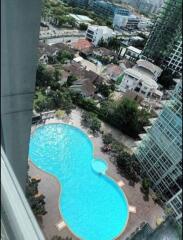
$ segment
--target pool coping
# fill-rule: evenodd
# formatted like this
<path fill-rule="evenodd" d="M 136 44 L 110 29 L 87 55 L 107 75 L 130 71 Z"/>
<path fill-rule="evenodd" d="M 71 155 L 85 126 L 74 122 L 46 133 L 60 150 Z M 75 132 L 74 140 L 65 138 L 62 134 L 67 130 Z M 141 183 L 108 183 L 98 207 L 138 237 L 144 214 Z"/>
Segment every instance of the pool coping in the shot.
<path fill-rule="evenodd" d="M 34 164 L 32 160 L 29 157 L 29 160 L 33 165 L 35 167 L 41 171 L 55 178 L 59 185 L 59 192 L 58 207 L 60 214 L 61 219 L 63 219 L 64 223 L 65 223 L 67 228 L 74 237 L 78 238 L 78 240 L 84 240 L 84 239 L 79 237 L 74 233 L 73 233 L 71 229 L 64 219 L 62 212 L 60 208 L 59 203 L 61 199 L 61 194 L 62 184 L 58 181 L 57 177 L 43 170 Z M 33 130 L 33 132 L 31 128 L 31 137 L 37 129 L 44 126 L 49 125 L 58 124 L 67 125 L 77 129 L 83 133 L 88 139 L 90 142 L 92 146 L 93 153 L 93 157 L 92 161 L 94 161 L 98 159 L 99 158 L 95 158 L 94 151 L 94 145 L 92 141 L 88 135 L 82 129 L 71 124 L 58 122 L 53 122 L 55 123 L 51 123 L 41 124 L 37 125 Z M 125 193 L 122 189 L 118 184 L 116 179 L 109 175 L 108 174 L 107 172 L 108 168 L 103 176 L 108 177 L 111 181 L 115 183 L 116 187 L 118 187 L 120 192 L 123 194 L 127 204 L 128 213 L 127 220 L 125 226 L 118 236 L 113 239 L 114 240 L 118 240 L 118 238 L 122 235 L 126 228 L 129 220 L 129 214 L 130 216 L 129 208 L 130 204 L 129 206 L 128 200 Z M 109 164 L 103 159 L 99 159 L 102 161 L 106 162 L 107 166 Z M 92 162 L 91 163 L 92 165 Z"/>

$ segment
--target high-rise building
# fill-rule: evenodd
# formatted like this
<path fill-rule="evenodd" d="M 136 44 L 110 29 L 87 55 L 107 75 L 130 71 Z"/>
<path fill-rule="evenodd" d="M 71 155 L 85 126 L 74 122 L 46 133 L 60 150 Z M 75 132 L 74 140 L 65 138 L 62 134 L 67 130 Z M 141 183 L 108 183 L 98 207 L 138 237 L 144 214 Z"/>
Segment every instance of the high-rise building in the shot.
<path fill-rule="evenodd" d="M 1 85 L 1 133 L 2 145 L 5 152 L 17 177 L 22 188 L 25 189 L 28 164 L 28 152 L 32 118 L 33 99 L 34 95 L 36 78 L 37 58 L 37 49 L 39 37 L 41 10 L 41 1 L 37 0 L 26 1 L 20 0 L 3 0 L 1 4 Z"/>
<path fill-rule="evenodd" d="M 178 39 L 174 46 L 173 50 L 172 51 L 166 61 L 167 67 L 171 70 L 172 70 L 173 73 L 177 72 L 181 72 L 182 68 L 182 36 L 180 36 L 180 39 Z"/>
<path fill-rule="evenodd" d="M 164 68 L 169 68 L 175 71 L 179 71 L 181 65 L 182 59 L 176 61 L 174 58 L 174 62 L 173 66 L 171 60 L 176 50 L 176 54 L 181 55 L 181 47 L 177 48 L 177 44 L 179 47 L 182 43 L 182 37 L 181 39 L 182 31 L 182 0 L 166 0 L 158 15 L 155 23 L 148 40 L 142 53 L 142 57 L 146 58 L 152 61 L 155 61 L 155 63 L 160 64 Z"/>
<path fill-rule="evenodd" d="M 74 6 L 81 7 L 85 8 L 89 6 L 88 5 L 89 0 L 68 0 L 68 3 Z"/>
<path fill-rule="evenodd" d="M 101 0 L 97 0 L 95 1 L 94 1 L 91 7 L 93 11 L 104 16 L 106 16 L 112 18 L 113 18 L 115 14 L 123 15 L 124 16 L 128 16 L 130 13 L 128 9 L 125 9 L 121 7 L 111 3 L 111 2 Z"/>
<path fill-rule="evenodd" d="M 132 236 L 125 240 L 164 240 L 162 239 L 171 240 L 181 240 L 182 238 L 182 233 L 181 229 L 177 224 L 173 218 L 169 217 L 165 220 L 165 221 L 160 224 L 156 229 L 152 229 L 150 225 L 147 223 L 140 226 L 139 230 L 135 230 L 137 231 L 133 233 Z"/>
<path fill-rule="evenodd" d="M 45 238 L 37 222 L 24 194 L 26 182 L 28 166 L 28 151 L 32 117 L 32 107 L 36 77 L 37 59 L 37 50 L 39 35 L 41 8 L 41 0 L 35 0 L 28 1 L 20 0 L 2 0 L 1 3 L 1 88 L 1 138 L 2 142 L 1 151 L 1 239 L 6 240 L 12 239 L 15 240 L 44 240 Z"/>
<path fill-rule="evenodd" d="M 181 224 L 182 218 L 182 213 L 181 209 L 182 205 L 182 140 L 182 86 L 180 81 L 176 86 L 174 90 L 170 100 L 168 100 L 163 109 L 151 128 L 147 130 L 147 134 L 143 137 L 137 148 L 135 152 L 137 158 L 142 168 L 143 174 L 148 176 L 151 181 L 153 189 L 159 193 L 162 198 L 165 202 L 168 208 L 170 208 L 177 221 Z"/>

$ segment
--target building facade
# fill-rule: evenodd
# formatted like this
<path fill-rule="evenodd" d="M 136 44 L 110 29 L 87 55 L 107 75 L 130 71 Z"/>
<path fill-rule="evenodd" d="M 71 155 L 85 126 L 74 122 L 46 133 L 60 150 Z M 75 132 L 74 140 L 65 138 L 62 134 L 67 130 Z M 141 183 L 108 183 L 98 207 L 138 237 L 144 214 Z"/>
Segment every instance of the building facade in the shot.
<path fill-rule="evenodd" d="M 105 26 L 90 25 L 89 27 L 88 25 L 88 28 L 86 32 L 86 39 L 90 41 L 95 46 L 97 46 L 100 40 L 103 39 L 104 41 L 113 36 L 114 36 L 114 34 L 113 30 Z"/>
<path fill-rule="evenodd" d="M 113 20 L 113 27 L 126 28 L 131 30 L 132 29 L 136 29 L 138 26 L 139 21 L 140 23 L 140 19 L 134 15 L 126 16 L 124 16 L 119 14 L 115 14 Z"/>
<path fill-rule="evenodd" d="M 182 86 L 180 81 L 176 86 L 170 100 L 166 104 L 157 119 L 139 144 L 135 152 L 137 158 L 142 168 L 144 175 L 147 175 L 150 179 L 152 184 L 152 188 L 157 192 L 158 192 L 166 204 L 172 211 L 174 216 L 180 224 L 182 220 L 182 214 L 181 210 L 182 206 L 182 101 Z"/>
<path fill-rule="evenodd" d="M 97 0 L 93 2 L 91 7 L 93 11 L 104 16 L 107 16 L 113 18 L 114 16 L 114 14 L 118 14 L 126 16 L 130 15 L 129 14 L 129 10 L 127 9 L 125 9 L 113 4 L 110 2 L 99 0 Z"/>
<path fill-rule="evenodd" d="M 3 0 L 1 7 L 1 29 L 2 33 L 1 38 L 1 49 L 2 47 L 1 56 L 1 139 L 3 148 L 7 156 L 23 190 L 25 190 L 25 186 L 27 174 L 28 160 L 28 152 L 31 127 L 33 100 L 35 88 L 37 61 L 37 51 L 39 36 L 41 13 L 41 1 L 35 0 L 30 1 L 16 0 L 13 1 L 9 0 Z"/>
<path fill-rule="evenodd" d="M 21 0 L 2 0 L 1 3 L 1 88 L 1 228 L 1 239 L 6 240 L 10 239 L 17 240 L 23 239 L 30 240 L 46 240 L 43 235 L 25 196 L 25 190 L 28 167 L 28 152 L 32 118 L 32 110 L 36 76 L 37 60 L 37 50 L 39 34 L 41 11 L 41 0 L 35 0 L 27 1 Z"/>
<path fill-rule="evenodd" d="M 76 6 L 84 8 L 88 7 L 88 4 L 89 0 L 68 0 L 68 3 L 73 6 Z"/>
<path fill-rule="evenodd" d="M 154 12 L 155 10 L 155 6 L 152 1 L 146 0 L 146 1 L 144 0 L 142 1 L 140 1 L 138 7 L 138 8 L 141 13 L 150 14 Z"/>
<path fill-rule="evenodd" d="M 172 68 L 175 70 L 179 71 L 180 67 L 179 63 L 172 65 L 171 59 L 174 54 L 177 47 L 182 44 L 182 37 L 181 39 L 182 31 L 182 0 L 166 0 L 158 16 L 153 28 L 151 32 L 148 40 L 142 53 L 142 57 L 154 61 L 159 64 L 164 68 Z M 182 60 L 180 58 L 180 63 Z"/>
<path fill-rule="evenodd" d="M 167 67 L 168 69 L 172 70 L 173 73 L 177 72 L 181 72 L 182 70 L 182 35 L 179 40 L 175 43 L 174 48 L 173 47 L 172 51 L 166 61 Z"/>

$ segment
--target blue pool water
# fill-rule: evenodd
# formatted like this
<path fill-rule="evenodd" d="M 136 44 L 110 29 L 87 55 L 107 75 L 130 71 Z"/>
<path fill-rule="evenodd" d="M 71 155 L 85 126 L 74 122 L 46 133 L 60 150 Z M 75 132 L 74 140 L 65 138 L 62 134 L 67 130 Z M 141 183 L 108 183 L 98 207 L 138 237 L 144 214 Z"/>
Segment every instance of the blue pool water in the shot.
<path fill-rule="evenodd" d="M 29 154 L 30 158 L 36 166 L 48 173 L 52 174 L 57 178 L 61 185 L 61 191 L 59 201 L 59 208 L 64 220 L 72 232 L 81 239 L 86 240 L 114 240 L 124 229 L 128 220 L 128 204 L 125 195 L 115 182 L 107 176 L 97 172 L 93 164 L 94 161 L 98 161 L 97 165 L 97 169 L 102 171 L 106 170 L 107 166 L 105 162 L 99 162 L 100 160 L 93 159 L 93 146 L 89 138 L 80 130 L 74 127 L 64 124 L 50 124 L 38 128 L 31 137 L 30 143 Z"/>
<path fill-rule="evenodd" d="M 107 169 L 107 163 L 105 161 L 98 159 L 93 159 L 92 164 L 92 166 L 95 172 L 96 171 L 98 173 L 102 174 L 106 174 L 105 173 Z"/>

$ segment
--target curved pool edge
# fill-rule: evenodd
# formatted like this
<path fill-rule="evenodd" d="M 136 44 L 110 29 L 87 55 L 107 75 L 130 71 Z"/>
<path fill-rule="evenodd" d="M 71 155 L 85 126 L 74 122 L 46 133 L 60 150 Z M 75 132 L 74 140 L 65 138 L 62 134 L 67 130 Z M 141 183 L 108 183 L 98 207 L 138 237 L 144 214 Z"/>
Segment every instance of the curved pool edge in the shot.
<path fill-rule="evenodd" d="M 129 207 L 128 200 L 125 193 L 118 184 L 116 179 L 111 176 L 107 173 L 109 168 L 107 168 L 106 173 L 101 175 L 103 177 L 107 178 L 113 182 L 122 194 L 124 196 L 127 206 L 127 211 L 128 213 L 126 223 L 124 227 L 117 237 L 111 240 L 118 240 L 118 238 L 122 235 L 126 228 L 129 220 Z M 64 216 L 59 205 L 59 200 L 60 202 L 62 201 L 61 196 L 61 191 L 62 187 L 61 182 L 58 181 L 57 177 L 43 170 L 34 164 L 34 163 L 29 157 L 29 159 L 34 166 L 41 171 L 55 178 L 59 185 L 59 196 L 58 207 L 60 214 L 62 220 L 63 218 L 64 223 L 65 223 L 67 228 L 74 237 L 78 238 L 78 240 L 86 240 L 82 238 L 73 233 L 71 229 L 65 220 Z M 74 128 L 82 132 L 82 134 L 84 134 L 90 142 L 92 146 L 93 156 L 93 157 L 92 161 L 98 159 L 107 163 L 107 165 L 108 165 L 107 161 L 96 157 L 95 159 L 94 150 L 94 145 L 88 134 L 83 131 L 82 129 L 71 124 L 56 122 L 52 123 L 50 123 L 38 125 L 31 133 L 31 137 L 37 129 L 41 127 L 43 127 L 47 125 L 51 125 L 60 124 L 69 126 Z M 92 165 L 92 162 L 91 163 Z"/>

